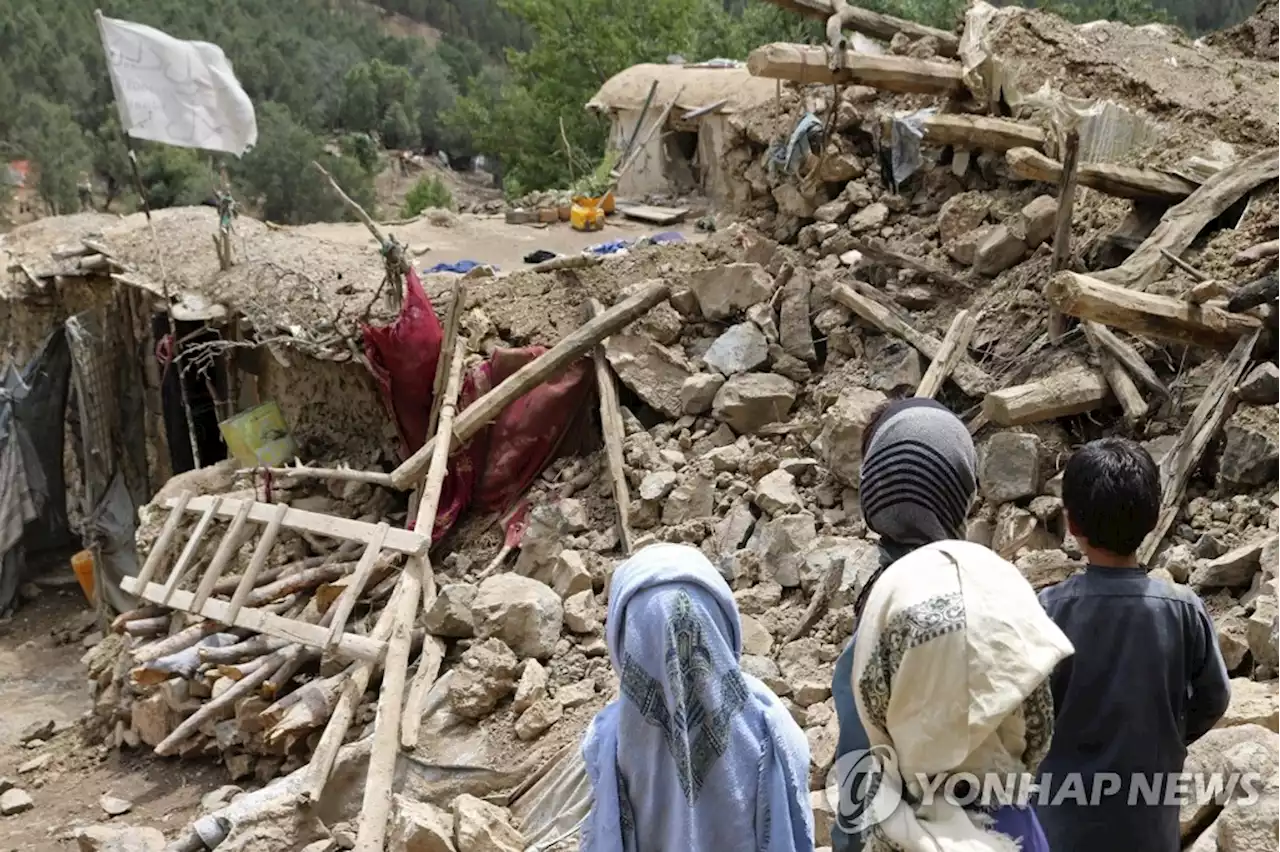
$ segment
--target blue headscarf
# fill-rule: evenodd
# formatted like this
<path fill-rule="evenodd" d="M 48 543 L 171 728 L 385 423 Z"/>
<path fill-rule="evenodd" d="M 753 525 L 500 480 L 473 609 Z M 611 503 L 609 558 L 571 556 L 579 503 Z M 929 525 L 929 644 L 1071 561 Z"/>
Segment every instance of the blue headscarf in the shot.
<path fill-rule="evenodd" d="M 657 544 L 645 548 L 619 567 L 612 578 L 607 623 L 607 640 L 611 661 L 621 680 L 620 695 L 594 718 L 582 748 L 593 795 L 591 810 L 583 827 L 581 850 L 589 852 L 758 850 L 762 852 L 810 852 L 814 847 L 814 828 L 807 787 L 809 752 L 805 736 L 778 699 L 766 686 L 740 669 L 742 633 L 738 611 L 727 583 L 700 552 L 685 545 Z"/>

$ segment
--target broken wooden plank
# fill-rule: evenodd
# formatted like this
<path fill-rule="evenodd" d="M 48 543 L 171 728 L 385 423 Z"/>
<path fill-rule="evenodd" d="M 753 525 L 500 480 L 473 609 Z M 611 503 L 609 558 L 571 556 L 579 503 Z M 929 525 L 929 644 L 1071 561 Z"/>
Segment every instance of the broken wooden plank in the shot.
<path fill-rule="evenodd" d="M 164 595 L 156 603 L 168 605 L 169 599 L 193 561 L 198 550 L 213 521 L 221 501 L 220 496 L 212 496 L 209 502 L 174 566 L 164 586 Z"/>
<path fill-rule="evenodd" d="M 689 208 L 685 207 L 676 208 L 641 204 L 630 204 L 628 205 L 618 205 L 616 209 L 626 218 L 660 225 L 667 225 L 676 223 L 684 219 L 689 214 Z"/>
<path fill-rule="evenodd" d="M 198 610 L 210 596 L 222 572 L 242 543 L 241 538 L 252 505 L 251 501 L 244 501 L 236 513 L 228 530 L 222 539 L 198 587 L 192 605 Z"/>
<path fill-rule="evenodd" d="M 210 632 L 216 632 L 218 624 L 229 625 L 280 638 L 323 650 L 327 646 L 329 630 L 316 624 L 307 623 L 253 607 L 242 607 L 232 620 L 229 603 L 211 597 L 200 612 L 192 610 L 193 593 L 178 589 L 173 592 L 169 607 L 200 615 L 214 623 Z M 342 657 L 357 659 L 379 659 L 386 643 L 376 641 L 369 637 L 345 633 L 334 651 Z M 164 590 L 163 586 L 152 582 L 142 587 L 135 578 L 125 577 L 120 586 L 130 593 L 149 601 L 158 602 Z"/>
<path fill-rule="evenodd" d="M 1133 379 L 1119 361 L 1100 345 L 1092 331 L 1090 324 L 1085 324 L 1085 333 L 1091 347 L 1098 358 L 1102 373 L 1113 394 L 1120 404 L 1125 413 L 1125 417 L 1130 426 L 1136 426 L 1145 420 L 1149 412 L 1149 407 L 1137 387 Z"/>
<path fill-rule="evenodd" d="M 144 584 L 151 582 L 159 567 L 165 560 L 176 534 L 184 512 L 193 496 L 191 491 L 182 491 L 177 498 L 172 498 L 167 504 L 170 508 L 170 515 L 166 520 L 138 576 L 138 580 Z"/>
<path fill-rule="evenodd" d="M 1181 201 L 1196 191 L 1197 185 L 1184 179 L 1153 170 L 1099 163 L 1085 163 L 1078 166 L 1078 184 L 1117 197 L 1135 200 L 1150 200 Z M 1007 151 L 1006 158 L 1012 172 L 1021 179 L 1056 184 L 1062 180 L 1063 170 L 1062 164 L 1029 147 L 1021 147 Z"/>
<path fill-rule="evenodd" d="M 1210 276 L 1195 267 L 1167 249 L 1161 248 L 1160 252 L 1169 262 L 1181 269 L 1198 282 L 1204 282 L 1210 280 Z"/>
<path fill-rule="evenodd" d="M 930 37 L 937 41 L 939 55 L 953 57 L 958 54 L 959 38 L 954 33 L 900 18 L 856 7 L 848 7 L 844 17 L 846 28 L 889 42 L 899 32 L 914 40 Z M 774 5 L 809 18 L 826 21 L 834 12 L 831 0 L 766 0 Z"/>
<path fill-rule="evenodd" d="M 883 332 L 897 336 L 915 348 L 931 360 L 937 360 L 943 344 L 937 338 L 919 331 L 912 326 L 900 308 L 885 304 L 882 296 L 867 285 L 855 280 L 850 283 L 839 283 L 832 288 L 832 296 L 865 320 Z M 954 369 L 952 378 L 966 395 L 981 397 L 992 388 L 992 381 L 986 373 L 962 355 L 961 359 Z"/>
<path fill-rule="evenodd" d="M 1249 364 L 1261 331 L 1256 330 L 1239 340 L 1203 394 L 1196 408 L 1175 443 L 1160 463 L 1162 493 L 1161 510 L 1155 527 L 1148 535 L 1138 551 L 1139 564 L 1149 564 L 1174 522 L 1182 504 L 1186 487 L 1203 454 L 1235 408 L 1234 391 Z"/>
<path fill-rule="evenodd" d="M 283 504 L 272 504 L 255 501 L 248 519 L 257 523 L 269 523 L 278 510 L 283 512 L 281 525 L 285 528 L 366 544 L 372 540 L 375 524 L 292 508 Z M 422 551 L 427 543 L 425 537 L 414 531 L 392 528 L 386 535 L 384 547 L 395 552 L 413 555 Z M 238 511 L 242 500 L 230 497 L 222 499 L 217 511 L 219 517 L 232 518 Z M 190 499 L 187 511 L 203 511 L 212 499 L 207 495 Z M 171 507 L 177 505 L 177 500 L 171 497 L 165 504 Z"/>
<path fill-rule="evenodd" d="M 373 541 L 369 542 L 352 576 L 349 584 L 340 596 L 332 610 L 331 624 L 328 645 L 336 645 L 345 631 L 347 621 L 372 574 L 389 528 L 388 523 L 380 522 L 375 530 Z"/>
<path fill-rule="evenodd" d="M 1022 385 L 1007 388 L 987 394 L 983 403 L 983 412 L 991 423 L 1006 427 L 1044 421 L 1084 413 L 1101 407 L 1110 397 L 1109 386 L 1104 376 L 1094 370 L 1086 368 L 1072 368 Z"/>
<path fill-rule="evenodd" d="M 352 481 L 392 488 L 389 475 L 384 473 L 343 468 L 326 468 L 298 465 L 297 466 L 244 468 L 237 470 L 237 475 L 248 475 L 262 473 L 268 473 L 274 476 L 287 476 L 302 479 L 332 479 L 340 481 Z"/>
<path fill-rule="evenodd" d="M 626 478 L 623 445 L 625 435 L 616 385 L 602 345 L 593 350 L 593 357 L 598 391 L 602 431 L 615 504 L 619 539 L 624 555 L 631 555 L 633 545 L 629 518 L 630 496 Z M 599 315 L 604 309 L 595 298 L 587 302 L 589 314 L 593 317 Z"/>
<path fill-rule="evenodd" d="M 960 64 L 952 62 L 925 60 L 896 56 L 872 56 L 845 50 L 840 70 L 828 68 L 828 51 L 825 47 L 786 43 L 772 43 L 753 50 L 748 57 L 747 66 L 752 75 L 763 78 L 787 80 L 801 83 L 846 84 L 861 84 L 889 92 L 927 94 L 939 96 L 958 96 L 966 92 Z"/>
<path fill-rule="evenodd" d="M 450 371 L 449 359 L 453 357 L 467 294 L 467 288 L 463 279 L 457 278 L 453 284 L 451 299 L 444 327 L 444 331 L 432 391 L 433 396 L 426 435 L 431 436 L 436 433 L 440 410 L 446 382 Z"/>
<path fill-rule="evenodd" d="M 966 352 L 969 342 L 976 327 L 976 318 L 967 310 L 961 310 L 954 318 L 941 344 L 936 358 L 932 360 L 915 393 L 916 398 L 934 398 Z"/>
<path fill-rule="evenodd" d="M 1133 346 L 1122 340 L 1106 326 L 1092 322 L 1084 322 L 1084 326 L 1101 347 L 1122 363 L 1132 376 L 1154 392 L 1165 398 L 1169 398 L 1171 394 L 1170 390 L 1161 380 Z"/>
<path fill-rule="evenodd" d="M 1215 307 L 1193 305 L 1181 299 L 1132 290 L 1088 276 L 1066 271 L 1053 277 L 1044 292 L 1050 304 L 1067 314 L 1146 336 L 1188 345 L 1223 347 L 1233 345 L 1242 336 L 1261 326 L 1260 320 L 1250 315 L 1232 313 Z"/>
<path fill-rule="evenodd" d="M 520 369 L 475 402 L 459 415 L 454 425 L 455 444 L 461 446 L 495 418 L 509 405 L 529 391 L 563 371 L 569 364 L 585 355 L 602 340 L 627 326 L 669 296 L 670 288 L 665 282 L 655 281 L 608 310 L 566 337 L 553 347 Z M 390 474 L 395 488 L 407 491 L 424 476 L 433 451 L 434 436 Z"/>
<path fill-rule="evenodd" d="M 1207 225 L 1222 214 L 1242 197 L 1263 184 L 1276 181 L 1280 174 L 1280 148 L 1269 148 L 1231 165 L 1214 175 L 1183 201 L 1166 211 L 1157 227 L 1129 258 L 1118 267 L 1098 273 L 1097 277 L 1107 282 L 1135 289 L 1143 289 L 1162 277 L 1168 271 L 1170 263 L 1160 249 L 1180 256 Z"/>
<path fill-rule="evenodd" d="M 1233 259 L 1234 265 L 1246 265 L 1269 258 L 1274 258 L 1280 255 L 1280 240 L 1272 240 L 1251 247 L 1238 253 Z"/>
<path fill-rule="evenodd" d="M 250 560 L 231 599 L 228 611 L 228 622 L 233 623 L 256 583 L 257 576 L 265 564 L 288 510 L 287 504 L 282 503 L 271 507 L 271 514 L 266 527 L 261 534 Z"/>
<path fill-rule="evenodd" d="M 1077 130 L 1073 129 L 1067 133 L 1063 153 L 1062 172 L 1066 177 L 1061 181 L 1053 240 L 1053 251 L 1051 263 L 1051 272 L 1056 273 L 1067 269 L 1071 259 L 1071 242 L 1074 202 L 1079 174 L 1078 161 L 1080 138 Z M 1051 306 L 1048 317 L 1048 335 L 1050 342 L 1057 344 L 1065 332 L 1065 320 L 1060 312 Z"/>
<path fill-rule="evenodd" d="M 970 150 L 977 149 L 1005 153 L 1012 149 L 1024 147 L 1042 151 L 1046 144 L 1046 135 L 1042 129 L 1034 125 L 995 117 L 952 113 L 934 115 L 924 120 L 922 126 L 923 144 L 940 147 L 948 146 Z M 893 118 L 887 115 L 884 122 L 891 123 Z"/>
<path fill-rule="evenodd" d="M 850 248 L 859 252 L 872 261 L 900 268 L 911 269 L 950 287 L 963 290 L 970 285 L 951 273 L 923 260 L 889 249 L 885 246 L 850 236 L 846 241 Z"/>

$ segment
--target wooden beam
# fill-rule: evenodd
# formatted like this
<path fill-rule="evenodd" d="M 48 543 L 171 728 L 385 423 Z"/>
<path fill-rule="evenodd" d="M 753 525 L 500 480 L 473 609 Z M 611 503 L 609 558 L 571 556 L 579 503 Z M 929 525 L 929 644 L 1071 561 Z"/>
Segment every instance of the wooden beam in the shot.
<path fill-rule="evenodd" d="M 945 381 L 965 354 L 970 340 L 976 327 L 976 318 L 967 310 L 961 310 L 954 318 L 942 342 L 936 357 L 930 364 L 914 396 L 918 398 L 934 398 L 941 389 Z"/>
<path fill-rule="evenodd" d="M 1159 171 L 1107 164 L 1085 163 L 1078 166 L 1078 181 L 1080 185 L 1114 196 L 1136 200 L 1150 200 L 1181 201 L 1198 189 L 1194 183 Z M 1049 183 L 1060 183 L 1064 172 L 1062 164 L 1031 148 L 1021 147 L 1007 151 L 1006 158 L 1012 172 L 1021 179 Z"/>
<path fill-rule="evenodd" d="M 1092 328 L 1101 327 L 1096 324 L 1085 324 L 1085 333 L 1091 347 L 1098 358 L 1101 370 L 1112 392 L 1124 411 L 1127 422 L 1132 426 L 1136 426 L 1145 420 L 1149 412 L 1149 408 L 1132 378 L 1119 361 L 1100 345 L 1092 332 Z"/>
<path fill-rule="evenodd" d="M 969 286 L 966 282 L 949 272 L 926 261 L 897 252 L 882 245 L 857 238 L 850 237 L 846 240 L 849 247 L 861 253 L 870 260 L 895 267 L 916 271 L 932 279 L 955 289 L 964 290 Z"/>
<path fill-rule="evenodd" d="M 855 7 L 849 7 L 845 14 L 846 27 L 889 43 L 897 33 L 902 33 L 914 40 L 932 36 L 938 43 L 938 51 L 941 56 L 952 57 L 958 55 L 959 39 L 954 33 L 920 24 L 916 22 Z M 791 12 L 813 19 L 827 20 L 834 12 L 831 0 L 766 0 L 774 5 Z"/>
<path fill-rule="evenodd" d="M 1250 315 L 1233 313 L 1210 306 L 1198 306 L 1180 299 L 1131 290 L 1091 277 L 1067 271 L 1054 276 L 1046 288 L 1046 297 L 1052 305 L 1064 313 L 1147 336 L 1187 345 L 1222 347 L 1233 345 L 1240 337 L 1260 327 L 1261 321 Z"/>
<path fill-rule="evenodd" d="M 1086 322 L 1084 325 L 1088 334 L 1106 351 L 1123 364 L 1130 374 L 1154 392 L 1165 398 L 1171 397 L 1170 389 L 1164 384 L 1133 346 L 1121 339 L 1107 327 L 1098 323 Z"/>
<path fill-rule="evenodd" d="M 1110 396 L 1109 386 L 1104 376 L 1094 370 L 1085 368 L 1072 368 L 1026 384 L 995 391 L 987 395 L 983 403 L 983 412 L 991 423 L 1001 426 L 1016 426 L 1084 413 L 1101 407 Z"/>
<path fill-rule="evenodd" d="M 282 527 L 367 544 L 372 540 L 376 525 L 369 523 L 286 507 L 282 515 Z M 384 547 L 393 551 L 410 555 L 422 552 L 427 543 L 425 537 L 416 532 L 402 529 L 390 529 L 386 536 Z M 278 504 L 255 502 L 248 519 L 257 523 L 268 523 L 276 513 Z M 231 518 L 238 512 L 241 500 L 237 498 L 223 498 L 216 511 L 220 517 Z M 192 497 L 187 506 L 187 511 L 202 511 L 207 508 L 213 498 L 209 496 Z M 171 498 L 165 504 L 171 507 L 177 505 L 177 499 Z"/>
<path fill-rule="evenodd" d="M 244 501 L 235 515 L 228 530 L 222 539 L 197 589 L 192 605 L 198 610 L 207 600 L 212 593 L 222 572 L 242 543 L 242 535 L 252 505 L 251 501 Z"/>
<path fill-rule="evenodd" d="M 671 288 L 663 282 L 653 282 L 572 333 L 546 352 L 517 371 L 458 415 L 454 427 L 455 444 L 460 447 L 495 418 L 510 404 L 531 390 L 563 371 L 569 364 L 590 352 L 601 340 L 619 331 L 669 296 Z M 432 455 L 434 436 L 390 475 L 395 488 L 407 491 L 424 476 Z"/>
<path fill-rule="evenodd" d="M 172 498 L 166 503 L 170 508 L 170 512 L 137 578 L 144 585 L 152 580 L 160 566 L 164 561 L 176 535 L 184 512 L 193 495 L 191 491 L 182 491 L 177 498 Z"/>
<path fill-rule="evenodd" d="M 618 396 L 614 378 L 604 353 L 604 348 L 602 344 L 594 349 L 593 356 L 597 383 L 602 431 L 616 511 L 616 519 L 623 555 L 630 555 L 632 551 L 632 539 L 629 517 L 630 500 L 628 483 L 626 479 L 623 446 L 625 435 Z M 598 316 L 604 309 L 596 299 L 589 299 L 588 310 L 591 317 Z"/>
<path fill-rule="evenodd" d="M 774 43 L 759 47 L 750 53 L 747 63 L 750 74 L 761 78 L 788 80 L 801 83 L 859 84 L 890 92 L 924 94 L 939 96 L 960 96 L 966 91 L 960 64 L 951 62 L 924 60 L 895 56 L 871 56 L 846 50 L 842 68 L 833 71 L 827 64 L 827 49 L 823 47 L 784 43 Z"/>
<path fill-rule="evenodd" d="M 1056 273 L 1065 270 L 1071 261 L 1071 243 L 1074 202 L 1079 174 L 1078 161 L 1080 138 L 1077 130 L 1073 129 L 1068 132 L 1064 148 L 1062 168 L 1065 177 L 1060 184 L 1057 214 L 1053 239 L 1053 253 L 1051 263 L 1051 272 Z M 1051 307 L 1048 318 L 1048 335 L 1051 342 L 1057 344 L 1065 331 L 1065 321 L 1060 312 Z"/>
<path fill-rule="evenodd" d="M 332 613 L 328 646 L 335 646 L 345 631 L 347 621 L 372 574 L 389 528 L 388 523 L 382 522 L 375 527 L 374 540 L 368 544 L 348 584 L 332 608 L 326 614 Z"/>
<path fill-rule="evenodd" d="M 1280 240 L 1272 240 L 1251 247 L 1238 253 L 1233 259 L 1234 265 L 1248 265 L 1255 262 L 1280 255 Z"/>
<path fill-rule="evenodd" d="M 1280 174 L 1280 148 L 1273 147 L 1259 152 L 1226 168 L 1207 179 L 1203 185 L 1183 201 L 1166 211 L 1157 227 L 1121 266 L 1099 273 L 1097 277 L 1110 283 L 1137 289 L 1143 289 L 1167 274 L 1170 264 L 1162 249 L 1180 257 L 1205 227 L 1244 196 L 1263 184 L 1276 181 Z"/>
<path fill-rule="evenodd" d="M 281 503 L 272 507 L 271 515 L 256 545 L 248 566 L 245 570 L 231 598 L 227 616 L 228 622 L 234 622 L 241 608 L 246 602 L 250 592 L 254 589 L 258 575 L 264 566 L 276 539 L 285 514 L 288 509 L 287 504 Z"/>
<path fill-rule="evenodd" d="M 882 296 L 867 285 L 855 280 L 850 283 L 836 284 L 832 291 L 833 298 L 853 310 L 857 315 L 883 332 L 899 337 L 931 360 L 937 360 L 942 351 L 942 342 L 930 335 L 921 332 L 914 328 L 899 308 L 885 304 Z M 963 392 L 970 396 L 982 397 L 991 389 L 993 383 L 986 373 L 962 355 L 953 372 L 953 379 Z"/>
<path fill-rule="evenodd" d="M 171 596 L 192 563 L 205 535 L 206 536 L 222 498 L 216 495 L 209 498 L 209 502 L 175 564 L 165 584 L 163 597 L 155 602 L 166 606 Z"/>
<path fill-rule="evenodd" d="M 1235 408 L 1234 391 L 1249 364 L 1261 331 L 1256 330 L 1239 340 L 1205 391 L 1177 441 L 1160 462 L 1162 492 L 1161 509 L 1156 526 L 1148 535 L 1139 549 L 1138 556 L 1140 564 L 1149 564 L 1172 525 L 1182 504 L 1186 487 L 1203 454 Z"/>
<path fill-rule="evenodd" d="M 329 630 L 322 626 L 284 617 L 258 608 L 242 607 L 232 620 L 230 616 L 230 603 L 211 597 L 199 612 L 192 609 L 193 593 L 178 589 L 173 592 L 168 607 L 200 615 L 211 621 L 277 637 L 320 649 L 326 648 Z M 379 659 L 386 644 L 368 637 L 345 633 L 334 650 L 339 656 L 357 659 Z M 137 578 L 122 578 L 121 586 L 125 591 L 152 602 L 159 602 L 164 592 L 164 587 L 156 583 L 150 583 L 143 587 L 137 582 Z"/>
<path fill-rule="evenodd" d="M 1027 147 L 1036 150 L 1043 150 L 1047 141 L 1044 131 L 1037 126 L 1011 120 L 977 115 L 948 113 L 935 115 L 922 122 L 923 144 L 940 147 L 949 146 L 966 149 L 981 149 L 1003 153 L 1015 148 Z M 886 117 L 884 122 L 892 122 L 892 117 Z"/>
<path fill-rule="evenodd" d="M 436 434 L 439 415 L 446 383 L 450 370 L 449 360 L 453 355 L 467 295 L 467 286 L 460 276 L 454 281 L 451 300 L 444 326 L 444 332 L 436 372 L 434 378 L 432 403 L 426 435 L 431 436 Z"/>

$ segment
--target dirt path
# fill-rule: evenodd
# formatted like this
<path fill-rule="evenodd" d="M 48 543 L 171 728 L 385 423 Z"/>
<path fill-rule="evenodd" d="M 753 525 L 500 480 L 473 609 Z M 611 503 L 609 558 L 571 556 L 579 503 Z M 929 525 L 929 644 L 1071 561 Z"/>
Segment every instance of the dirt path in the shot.
<path fill-rule="evenodd" d="M 226 771 L 216 764 L 160 759 L 147 752 L 125 752 L 83 742 L 78 721 L 91 708 L 91 693 L 80 658 L 85 650 L 79 640 L 61 645 L 56 637 L 85 613 L 86 605 L 78 589 L 48 590 L 0 625 L 0 777 L 27 791 L 35 803 L 32 811 L 0 818 L 0 851 L 62 852 L 75 849 L 75 828 L 109 820 L 98 802 L 105 793 L 134 802 L 132 811 L 114 820 L 127 824 L 153 826 L 171 835 L 198 815 L 200 797 L 228 781 Z M 19 742 L 22 732 L 35 722 L 54 721 L 57 731 L 47 743 L 31 748 Z M 46 760 L 43 767 L 19 774 L 19 768 L 33 759 Z"/>

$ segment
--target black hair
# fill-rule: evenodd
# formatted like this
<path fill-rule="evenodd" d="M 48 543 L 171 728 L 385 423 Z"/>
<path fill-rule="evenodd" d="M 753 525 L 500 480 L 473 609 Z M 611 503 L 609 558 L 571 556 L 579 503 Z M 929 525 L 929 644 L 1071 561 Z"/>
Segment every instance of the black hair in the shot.
<path fill-rule="evenodd" d="M 1157 524 L 1162 493 L 1159 470 L 1151 456 L 1142 446 L 1130 440 L 1119 438 L 1104 438 L 1086 444 L 1073 454 L 1066 465 L 1062 487 L 1064 505 L 1073 527 L 1091 545 L 1119 555 L 1135 553 L 1145 537 Z"/>

